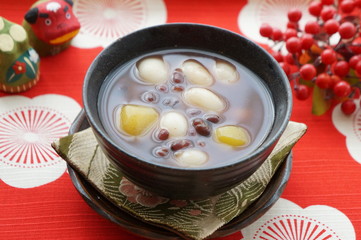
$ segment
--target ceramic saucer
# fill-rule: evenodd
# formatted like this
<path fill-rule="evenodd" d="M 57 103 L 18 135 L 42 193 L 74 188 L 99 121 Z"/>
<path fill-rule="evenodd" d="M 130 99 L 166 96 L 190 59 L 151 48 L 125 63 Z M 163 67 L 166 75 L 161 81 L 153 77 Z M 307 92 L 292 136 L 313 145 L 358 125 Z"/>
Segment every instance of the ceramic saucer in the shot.
<path fill-rule="evenodd" d="M 68 165 L 69 174 L 75 187 L 87 204 L 98 213 L 107 219 L 117 224 L 132 233 L 146 238 L 153 239 L 179 240 L 183 238 L 170 231 L 142 221 L 119 208 L 106 198 L 79 174 Z M 283 162 L 277 171 L 261 196 L 241 214 L 212 234 L 209 238 L 221 237 L 231 234 L 244 228 L 259 218 L 278 200 L 284 189 L 288 181 L 292 166 L 292 153 L 290 153 Z M 89 125 L 85 117 L 83 109 L 72 125 L 69 132 L 71 134 L 75 133 L 81 130 L 86 129 Z"/>

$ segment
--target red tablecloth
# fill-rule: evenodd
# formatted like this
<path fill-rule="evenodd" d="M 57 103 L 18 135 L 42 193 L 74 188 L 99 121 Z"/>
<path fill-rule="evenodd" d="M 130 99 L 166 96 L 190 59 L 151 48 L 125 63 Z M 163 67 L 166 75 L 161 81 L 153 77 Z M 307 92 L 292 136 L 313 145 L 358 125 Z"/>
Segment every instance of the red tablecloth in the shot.
<path fill-rule="evenodd" d="M 275 207 L 266 218 L 261 218 L 249 227 L 222 239 L 263 239 L 260 234 L 274 227 L 283 219 L 290 237 L 281 239 L 336 239 L 349 240 L 360 239 L 361 231 L 361 111 L 359 106 L 353 115 L 347 118 L 340 115 L 338 106 L 322 116 L 311 115 L 311 102 L 294 99 L 293 121 L 302 122 L 308 125 L 308 132 L 295 147 L 292 173 L 288 185 Z M 28 151 L 28 155 L 35 158 L 35 164 L 30 158 L 21 159 L 15 164 L 10 164 L 3 147 L 0 153 L 0 239 L 134 239 L 144 239 L 128 232 L 98 215 L 84 202 L 73 186 L 64 164 L 55 156 L 48 159 L 40 154 L 48 149 L 34 148 L 39 150 Z M 133 1 L 77 0 L 75 4 L 81 21 L 88 19 L 81 10 L 81 6 L 91 5 L 96 6 L 99 14 L 92 13 L 93 18 L 112 18 L 117 6 L 128 6 L 128 11 L 135 11 L 129 3 L 137 4 L 142 10 L 136 13 L 144 16 L 141 21 L 133 25 L 129 24 L 128 31 L 154 24 L 177 22 L 192 22 L 209 24 L 225 28 L 244 35 L 262 44 L 266 42 L 257 34 L 260 23 L 266 21 L 272 24 L 284 25 L 287 8 L 298 6 L 305 11 L 305 1 L 259 0 L 252 1 L 214 0 L 203 1 L 179 0 L 143 0 Z M 85 46 L 84 39 L 89 38 L 91 30 L 65 51 L 55 56 L 41 58 L 40 70 L 41 74 L 39 83 L 33 88 L 23 93 L 14 95 L 0 93 L 0 121 L 22 109 L 38 109 L 62 115 L 64 119 L 72 120 L 82 105 L 82 82 L 87 69 L 94 58 L 107 43 L 101 37 L 90 46 Z M 24 0 L 22 1 L 0 1 L 0 16 L 17 23 L 21 23 L 24 15 L 34 1 Z M 6 136 L 0 134 L 0 146 L 6 144 Z M 25 118 L 18 121 L 25 124 L 32 118 Z M 320 235 L 309 235 L 312 229 Z M 34 142 L 36 138 L 23 135 Z M 91 23 L 100 25 L 101 19 Z M 111 11 L 107 15 L 100 11 Z M 18 149 L 19 153 L 26 150 Z M 19 123 L 19 129 L 24 126 Z"/>

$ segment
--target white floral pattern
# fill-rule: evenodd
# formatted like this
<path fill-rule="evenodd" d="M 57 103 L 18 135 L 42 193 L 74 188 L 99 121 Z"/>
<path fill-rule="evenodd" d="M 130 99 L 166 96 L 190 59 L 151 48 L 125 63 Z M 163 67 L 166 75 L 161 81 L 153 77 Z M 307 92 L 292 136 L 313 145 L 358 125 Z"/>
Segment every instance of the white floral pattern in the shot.
<path fill-rule="evenodd" d="M 286 30 L 286 24 L 288 21 L 287 16 L 287 12 L 289 9 L 297 7 L 301 10 L 303 14 L 302 18 L 300 22 L 301 28 L 308 19 L 314 19 L 308 12 L 308 4 L 313 0 L 252 0 L 247 2 L 249 3 L 240 11 L 238 18 L 238 24 L 239 28 L 244 35 L 253 40 L 260 43 L 267 43 L 267 39 L 263 37 L 259 34 L 259 28 L 263 23 L 267 23 L 274 27 L 278 27 L 282 30 Z"/>
<path fill-rule="evenodd" d="M 241 231 L 245 239 L 249 240 L 268 239 L 309 240 L 309 239 L 320 240 L 328 239 L 329 240 L 355 240 L 356 238 L 355 230 L 350 220 L 343 213 L 336 209 L 328 206 L 320 205 L 314 205 L 303 209 L 296 204 L 286 199 L 280 198 L 268 212 L 258 220 Z"/>
<path fill-rule="evenodd" d="M 73 46 L 81 48 L 106 47 L 115 40 L 127 34 L 139 29 L 146 27 L 166 23 L 166 8 L 164 2 L 160 0 L 79 0 L 74 1 L 73 12 L 77 17 L 81 25 L 80 33 L 73 39 L 72 44 Z"/>
<path fill-rule="evenodd" d="M 360 99 L 354 100 L 356 104 L 357 108 L 353 114 L 348 116 L 342 113 L 341 108 L 341 104 L 338 104 L 334 109 L 332 113 L 332 120 L 334 125 L 337 129 L 341 133 L 346 136 L 346 146 L 350 154 L 357 162 L 361 164 L 361 108 L 359 105 Z"/>
<path fill-rule="evenodd" d="M 80 105 L 74 100 L 68 97 L 60 95 L 49 94 L 45 95 L 41 95 L 32 99 L 22 96 L 9 96 L 0 98 L 0 179 L 11 186 L 21 188 L 30 188 L 46 184 L 59 178 L 66 171 L 66 164 L 56 153 L 50 145 L 54 140 L 66 135 L 72 122 L 80 110 Z"/>

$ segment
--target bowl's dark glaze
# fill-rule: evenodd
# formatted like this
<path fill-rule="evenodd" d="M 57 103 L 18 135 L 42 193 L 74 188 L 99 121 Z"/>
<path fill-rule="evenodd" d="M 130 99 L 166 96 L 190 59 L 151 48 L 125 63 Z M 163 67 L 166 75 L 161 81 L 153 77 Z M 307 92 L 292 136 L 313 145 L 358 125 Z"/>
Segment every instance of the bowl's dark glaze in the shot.
<path fill-rule="evenodd" d="M 148 190 L 164 196 L 181 199 L 204 198 L 224 192 L 228 190 L 251 175 L 264 161 L 273 149 L 279 138 L 285 129 L 290 117 L 292 105 L 291 91 L 288 80 L 278 63 L 263 49 L 251 41 L 235 33 L 222 29 L 210 26 L 195 24 L 185 24 L 169 24 L 152 27 L 132 33 L 118 40 L 101 52 L 91 65 L 86 75 L 83 88 L 83 97 L 85 113 L 98 141 L 104 152 L 108 157 L 131 181 Z M 247 67 L 261 78 L 268 87 L 271 93 L 275 109 L 275 118 L 273 127 L 265 141 L 254 153 L 242 158 L 238 162 L 217 168 L 191 169 L 166 167 L 153 164 L 144 160 L 138 159 L 130 153 L 123 152 L 107 134 L 103 127 L 98 114 L 97 104 L 99 91 L 104 80 L 111 71 L 132 59 L 150 52 L 173 48 L 201 50 L 216 53 L 232 59 Z"/>

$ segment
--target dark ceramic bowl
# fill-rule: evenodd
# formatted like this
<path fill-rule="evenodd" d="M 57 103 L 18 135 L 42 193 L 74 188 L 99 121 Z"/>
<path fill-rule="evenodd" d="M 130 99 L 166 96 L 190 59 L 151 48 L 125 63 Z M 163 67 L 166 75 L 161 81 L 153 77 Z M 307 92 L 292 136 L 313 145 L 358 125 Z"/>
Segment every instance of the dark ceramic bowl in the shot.
<path fill-rule="evenodd" d="M 116 41 L 100 53 L 91 65 L 86 75 L 83 88 L 83 97 L 84 107 L 87 119 L 94 132 L 99 144 L 107 156 L 124 174 L 130 180 L 139 186 L 163 196 L 179 199 L 195 199 L 204 198 L 225 192 L 244 180 L 257 170 L 271 152 L 287 125 L 290 117 L 292 105 L 291 91 L 288 80 L 280 66 L 266 51 L 256 44 L 242 36 L 224 29 L 205 25 L 180 23 L 182 24 L 168 24 L 151 27 L 134 32 Z M 127 152 L 113 141 L 104 128 L 100 119 L 98 108 L 98 100 L 99 92 L 104 81 L 111 72 L 131 60 L 150 52 L 175 48 L 184 49 L 194 49 L 222 55 L 242 64 L 258 76 L 263 81 L 270 91 L 275 111 L 275 119 L 271 130 L 262 144 L 253 153 L 240 157 L 238 161 L 218 167 L 211 167 L 192 169 L 161 166 L 144 159 L 138 159 L 134 154 Z"/>

